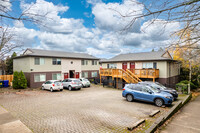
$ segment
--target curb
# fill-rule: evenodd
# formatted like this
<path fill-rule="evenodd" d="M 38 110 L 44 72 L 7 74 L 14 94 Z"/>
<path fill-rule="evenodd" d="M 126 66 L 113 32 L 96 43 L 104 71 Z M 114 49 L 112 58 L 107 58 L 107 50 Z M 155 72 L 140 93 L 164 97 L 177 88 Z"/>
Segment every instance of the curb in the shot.
<path fill-rule="evenodd" d="M 145 121 L 145 119 L 142 119 L 140 120 L 135 123 L 134 123 L 132 127 L 127 127 L 128 130 L 131 131 L 136 128 L 140 125 L 144 123 Z"/>
<path fill-rule="evenodd" d="M 164 116 L 160 116 L 150 127 L 151 128 L 149 128 L 144 132 L 147 133 L 151 133 L 155 132 L 158 127 L 159 127 L 167 120 L 181 108 L 192 98 L 192 94 L 191 93 L 182 101 L 180 101 L 173 106 L 169 111 L 164 114 Z"/>

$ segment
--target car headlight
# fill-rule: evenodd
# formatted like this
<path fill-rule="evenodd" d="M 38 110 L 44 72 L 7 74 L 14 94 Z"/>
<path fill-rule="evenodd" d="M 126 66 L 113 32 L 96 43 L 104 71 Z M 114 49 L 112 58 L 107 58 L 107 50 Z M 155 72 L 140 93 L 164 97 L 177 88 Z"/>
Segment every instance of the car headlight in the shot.
<path fill-rule="evenodd" d="M 172 97 L 166 96 L 164 97 L 170 99 Z"/>

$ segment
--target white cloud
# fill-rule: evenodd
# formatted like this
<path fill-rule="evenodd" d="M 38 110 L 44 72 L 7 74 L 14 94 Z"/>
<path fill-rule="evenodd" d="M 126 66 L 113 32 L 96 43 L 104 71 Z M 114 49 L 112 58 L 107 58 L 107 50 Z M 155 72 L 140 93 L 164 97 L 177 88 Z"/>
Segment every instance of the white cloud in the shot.
<path fill-rule="evenodd" d="M 10 0 L 1 0 L 0 3 L 0 12 L 5 11 L 2 13 L 4 13 L 11 10 L 12 5 Z"/>
<path fill-rule="evenodd" d="M 136 1 L 130 0 L 134 2 L 133 3 L 129 0 L 125 0 L 121 3 L 110 3 L 106 4 L 101 1 L 92 1 L 88 0 L 88 3 L 93 4 L 92 12 L 95 18 L 96 27 L 90 29 L 85 27 L 82 19 L 66 18 L 62 18 L 59 14 L 67 11 L 70 8 L 67 6 L 59 5 L 55 5 L 51 2 L 47 2 L 43 0 L 37 0 L 33 6 L 33 3 L 29 4 L 22 2 L 20 7 L 24 10 L 31 6 L 31 10 L 27 14 L 28 17 L 33 17 L 29 14 L 35 14 L 39 13 L 42 15 L 44 15 L 46 11 L 48 18 L 38 16 L 42 21 L 43 25 L 36 23 L 40 30 L 29 29 L 25 28 L 23 23 L 20 21 L 15 21 L 15 30 L 18 35 L 23 41 L 26 47 L 32 47 L 36 48 L 49 49 L 64 50 L 74 52 L 84 52 L 100 57 L 110 57 L 117 54 L 141 51 L 169 44 L 170 40 L 170 34 L 179 28 L 179 23 L 177 22 L 170 23 L 164 24 L 168 21 L 161 20 L 157 20 L 154 24 L 148 25 L 153 21 L 151 20 L 147 21 L 142 24 L 138 19 L 129 32 L 124 33 L 118 32 L 126 26 L 130 22 L 132 18 L 124 18 L 119 15 L 115 10 L 119 11 L 124 15 L 130 14 L 130 12 L 133 16 L 136 12 L 133 13 L 133 9 L 139 13 L 141 13 L 144 8 L 140 5 L 136 4 Z"/>
<path fill-rule="evenodd" d="M 92 13 L 94 14 L 95 18 L 95 23 L 99 29 L 100 28 L 106 30 L 118 31 L 122 30 L 132 21 L 133 17 L 124 17 L 127 16 L 141 14 L 143 10 L 143 6 L 136 3 L 136 1 L 132 0 L 124 0 L 122 4 L 118 3 L 107 3 L 109 4 L 101 3 L 97 3 L 92 9 Z M 131 28 L 130 28 L 132 32 L 138 32 L 140 28 L 140 20 L 136 20 L 136 21 Z"/>

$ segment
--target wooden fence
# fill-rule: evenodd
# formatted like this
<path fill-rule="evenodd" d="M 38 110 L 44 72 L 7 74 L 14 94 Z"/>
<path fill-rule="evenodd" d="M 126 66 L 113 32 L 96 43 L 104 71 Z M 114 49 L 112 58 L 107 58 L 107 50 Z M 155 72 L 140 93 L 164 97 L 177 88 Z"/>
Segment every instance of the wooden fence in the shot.
<path fill-rule="evenodd" d="M 0 75 L 0 79 L 3 80 L 9 80 L 9 85 L 11 85 L 13 80 L 13 75 Z"/>

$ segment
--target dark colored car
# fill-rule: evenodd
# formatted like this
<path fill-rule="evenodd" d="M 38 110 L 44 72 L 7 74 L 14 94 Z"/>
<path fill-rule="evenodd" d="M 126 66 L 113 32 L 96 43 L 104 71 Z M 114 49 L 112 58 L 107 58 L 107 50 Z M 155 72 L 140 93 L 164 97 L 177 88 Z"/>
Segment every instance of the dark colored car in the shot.
<path fill-rule="evenodd" d="M 166 92 L 170 93 L 174 98 L 175 101 L 178 97 L 178 95 L 177 91 L 171 88 L 168 88 L 161 84 L 157 82 L 153 82 L 147 81 L 145 82 L 140 82 L 137 84 L 141 84 L 148 85 L 155 88 L 160 90 Z"/>
<path fill-rule="evenodd" d="M 147 85 L 137 84 L 126 84 L 123 90 L 122 95 L 122 96 L 126 98 L 127 101 L 132 102 L 134 100 L 139 100 L 149 102 L 155 103 L 155 105 L 160 107 L 165 104 L 166 105 L 171 105 L 173 101 L 173 96 L 169 93 L 162 91 L 159 90 L 155 88 L 151 87 Z"/>

